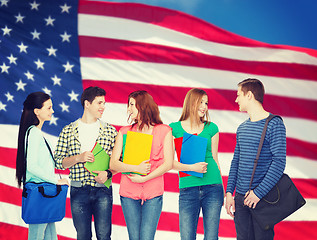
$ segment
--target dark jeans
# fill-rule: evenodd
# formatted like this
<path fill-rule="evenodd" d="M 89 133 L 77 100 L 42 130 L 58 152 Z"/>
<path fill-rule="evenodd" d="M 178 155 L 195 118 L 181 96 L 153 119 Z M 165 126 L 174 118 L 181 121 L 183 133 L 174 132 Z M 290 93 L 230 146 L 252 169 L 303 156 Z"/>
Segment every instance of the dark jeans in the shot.
<path fill-rule="evenodd" d="M 91 240 L 92 236 L 91 224 L 92 222 L 92 216 L 94 216 L 94 222 L 97 240 L 111 240 L 111 220 L 113 200 L 112 195 L 112 187 L 109 188 L 105 187 L 91 187 L 93 186 L 73 187 L 72 185 L 70 193 L 71 207 L 73 221 L 75 228 L 77 232 L 77 240 Z"/>
<path fill-rule="evenodd" d="M 237 240 L 273 240 L 274 238 L 274 229 L 264 230 L 262 230 L 258 224 L 254 218 L 253 220 L 249 207 L 244 205 L 244 195 L 237 193 L 235 195 L 235 213 L 234 218 L 235 226 L 237 234 Z"/>

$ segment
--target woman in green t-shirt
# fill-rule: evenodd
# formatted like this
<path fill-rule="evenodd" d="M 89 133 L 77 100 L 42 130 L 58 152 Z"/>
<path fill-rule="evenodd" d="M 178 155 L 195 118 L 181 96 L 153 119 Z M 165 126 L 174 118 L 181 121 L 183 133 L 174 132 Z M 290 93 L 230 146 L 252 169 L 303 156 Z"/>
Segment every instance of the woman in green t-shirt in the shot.
<path fill-rule="evenodd" d="M 208 97 L 206 91 L 199 89 L 191 89 L 186 95 L 183 106 L 182 114 L 178 122 L 171 123 L 173 138 L 178 138 L 183 137 L 184 133 L 194 134 L 207 139 L 207 144 L 205 158 L 205 162 L 200 162 L 193 164 L 184 164 L 175 160 L 173 166 L 174 169 L 179 171 L 179 186 L 180 190 L 179 201 L 179 212 L 180 232 L 182 240 L 191 240 L 196 239 L 197 226 L 200 212 L 202 208 L 204 229 L 204 240 L 218 239 L 218 232 L 221 208 L 223 204 L 223 198 L 224 194 L 221 173 L 218 158 L 218 153 L 219 131 L 217 125 L 208 120 Z M 197 177 L 183 172 L 190 171 L 203 173 L 203 177 Z M 190 151 L 191 149 L 186 149 Z"/>

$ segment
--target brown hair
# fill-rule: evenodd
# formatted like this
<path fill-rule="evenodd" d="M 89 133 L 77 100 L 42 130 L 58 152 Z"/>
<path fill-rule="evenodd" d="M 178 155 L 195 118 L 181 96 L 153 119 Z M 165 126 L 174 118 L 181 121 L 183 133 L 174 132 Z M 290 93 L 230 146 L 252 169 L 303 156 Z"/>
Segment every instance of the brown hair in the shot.
<path fill-rule="evenodd" d="M 179 121 L 182 121 L 190 118 L 191 125 L 194 122 L 200 123 L 198 122 L 208 122 L 209 117 L 208 110 L 208 108 L 204 117 L 199 117 L 197 113 L 198 111 L 199 106 L 204 95 L 208 96 L 206 92 L 204 90 L 195 88 L 190 90 L 189 90 L 186 95 L 184 100 L 182 113 L 180 118 Z"/>
<path fill-rule="evenodd" d="M 249 91 L 251 91 L 253 94 L 255 99 L 261 103 L 262 105 L 265 92 L 264 86 L 260 80 L 248 78 L 238 83 L 238 86 L 241 87 L 241 91 L 245 94 L 244 95 Z"/>
<path fill-rule="evenodd" d="M 145 125 L 150 126 L 154 126 L 158 124 L 162 124 L 163 123 L 160 117 L 160 114 L 158 106 L 153 99 L 153 97 L 147 92 L 143 90 L 139 90 L 141 91 L 135 91 L 129 94 L 128 101 L 128 106 L 129 104 L 130 98 L 134 99 L 136 103 L 136 107 L 138 110 L 139 118 L 142 124 L 138 127 L 141 131 Z M 133 125 L 137 124 L 137 120 L 136 119 Z"/>

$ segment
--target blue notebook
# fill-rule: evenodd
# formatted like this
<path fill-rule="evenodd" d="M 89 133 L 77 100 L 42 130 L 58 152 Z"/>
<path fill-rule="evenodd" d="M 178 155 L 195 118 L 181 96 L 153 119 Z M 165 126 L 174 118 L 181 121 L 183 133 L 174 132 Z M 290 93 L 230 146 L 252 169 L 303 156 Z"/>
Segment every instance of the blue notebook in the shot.
<path fill-rule="evenodd" d="M 206 151 L 207 147 L 207 139 L 202 137 L 190 134 L 184 132 L 182 146 L 181 151 L 180 162 L 186 164 L 194 164 L 200 162 L 205 162 Z M 202 178 L 204 173 L 200 173 L 192 171 L 184 171 L 184 172 L 193 176 L 199 177 Z"/>

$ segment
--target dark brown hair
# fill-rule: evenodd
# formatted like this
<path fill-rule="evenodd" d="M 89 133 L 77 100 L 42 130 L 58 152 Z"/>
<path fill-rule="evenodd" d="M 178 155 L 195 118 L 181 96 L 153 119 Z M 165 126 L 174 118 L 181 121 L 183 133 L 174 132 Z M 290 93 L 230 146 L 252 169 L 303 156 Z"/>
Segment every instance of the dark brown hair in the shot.
<path fill-rule="evenodd" d="M 95 98 L 101 96 L 106 96 L 106 91 L 103 89 L 99 87 L 87 87 L 83 92 L 81 96 L 81 103 L 84 109 L 85 100 L 86 100 L 90 103 L 92 103 Z"/>
<path fill-rule="evenodd" d="M 25 138 L 26 132 L 29 127 L 33 125 L 37 126 L 40 123 L 39 120 L 35 114 L 34 111 L 35 108 L 40 109 L 43 107 L 44 102 L 45 102 L 51 98 L 48 94 L 41 92 L 36 92 L 29 94 L 23 104 L 23 110 L 20 122 L 18 137 L 18 144 L 16 162 L 16 176 L 18 183 L 19 188 L 25 180 L 26 169 L 25 148 Z"/>
<path fill-rule="evenodd" d="M 263 103 L 263 102 L 265 91 L 264 86 L 260 80 L 256 79 L 248 78 L 238 83 L 238 86 L 241 87 L 241 91 L 245 94 L 244 95 L 249 91 L 251 91 L 253 94 L 255 99 L 261 103 L 262 105 Z"/>

